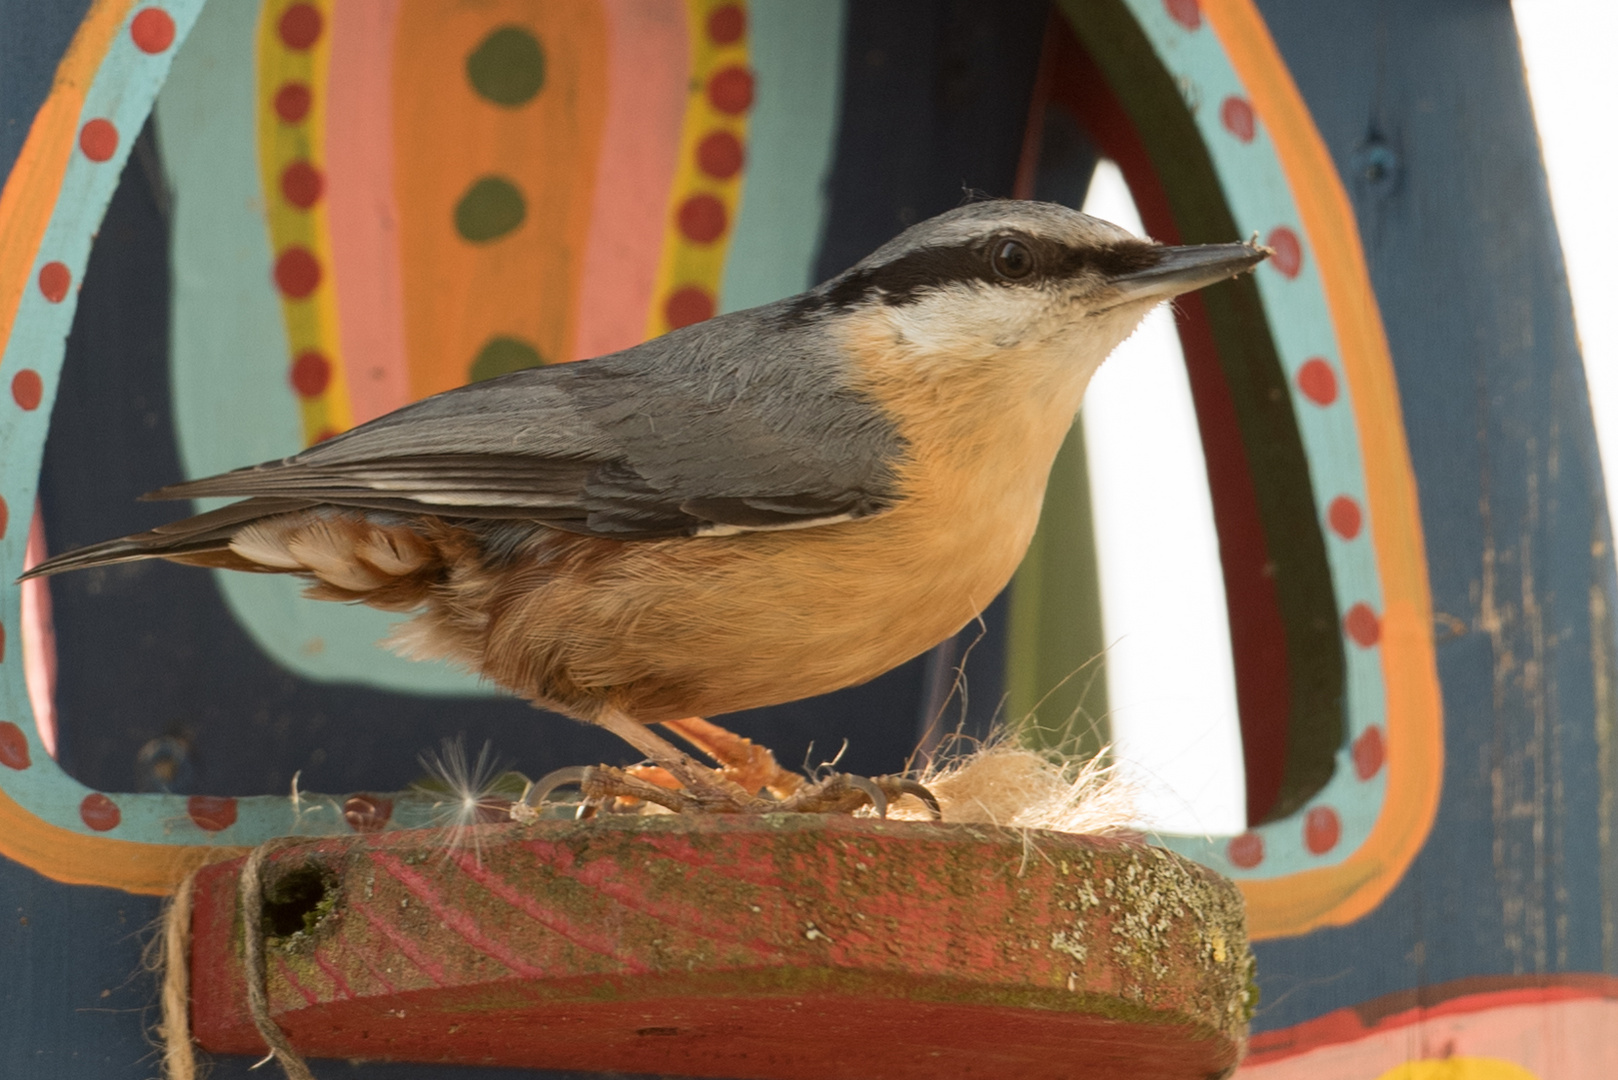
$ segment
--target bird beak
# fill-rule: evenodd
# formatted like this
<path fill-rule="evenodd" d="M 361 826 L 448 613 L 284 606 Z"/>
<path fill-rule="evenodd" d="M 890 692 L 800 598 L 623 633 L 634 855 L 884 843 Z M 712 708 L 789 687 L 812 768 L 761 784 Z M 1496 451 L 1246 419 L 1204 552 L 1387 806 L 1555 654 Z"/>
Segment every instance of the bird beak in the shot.
<path fill-rule="evenodd" d="M 1109 283 L 1117 292 L 1111 306 L 1145 300 L 1165 300 L 1246 272 L 1273 253 L 1269 248 L 1250 242 L 1243 244 L 1221 244 L 1165 247 L 1160 249 L 1161 260 L 1151 268 L 1113 277 Z"/>

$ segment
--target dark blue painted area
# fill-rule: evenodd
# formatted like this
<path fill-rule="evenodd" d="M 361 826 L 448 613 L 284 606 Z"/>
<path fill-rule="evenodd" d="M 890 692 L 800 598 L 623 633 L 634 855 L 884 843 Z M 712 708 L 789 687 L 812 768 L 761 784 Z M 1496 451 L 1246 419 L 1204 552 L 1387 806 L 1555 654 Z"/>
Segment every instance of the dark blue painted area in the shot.
<path fill-rule="evenodd" d="M 0 0 L 0 89 L 0 175 L 8 175 L 25 140 L 36 112 L 48 95 L 57 65 L 89 6 L 89 0 Z"/>
<path fill-rule="evenodd" d="M 1442 803 L 1432 835 L 1404 882 L 1378 910 L 1352 926 L 1259 946 L 1260 1030 L 1278 1028 L 1380 996 L 1476 976 L 1611 971 L 1603 956 L 1601 804 L 1590 598 L 1594 589 L 1613 604 L 1611 549 L 1591 550 L 1607 537 L 1606 510 L 1583 371 L 1510 9 L 1506 1 L 1442 0 L 1326 5 L 1301 0 L 1259 0 L 1261 8 L 1350 190 L 1393 355 L 1420 497 L 1437 623 L 1435 634 L 1445 713 L 1446 757 Z"/>
<path fill-rule="evenodd" d="M 140 963 L 146 928 L 159 916 L 160 901 L 105 889 L 62 886 L 16 864 L 0 859 L 0 959 L 6 976 L 0 980 L 0 1076 L 41 1080 L 76 1080 L 90 1076 L 136 1080 L 157 1073 L 153 1060 L 140 1061 L 148 1052 L 144 1031 L 154 1020 L 155 985 Z"/>

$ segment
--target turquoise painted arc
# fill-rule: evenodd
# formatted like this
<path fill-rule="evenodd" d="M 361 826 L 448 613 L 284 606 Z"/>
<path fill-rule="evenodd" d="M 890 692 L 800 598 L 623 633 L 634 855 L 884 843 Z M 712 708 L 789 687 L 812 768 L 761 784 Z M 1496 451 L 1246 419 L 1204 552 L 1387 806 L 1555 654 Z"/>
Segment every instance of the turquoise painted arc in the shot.
<path fill-rule="evenodd" d="M 92 243 L 132 149 L 173 60 L 197 19 L 203 0 L 174 0 L 141 8 L 165 10 L 175 25 L 171 46 L 151 54 L 134 44 L 128 19 L 118 28 L 95 78 L 87 88 L 75 131 L 94 121 L 110 125 L 118 137 L 110 155 L 94 161 L 75 143 L 39 249 L 34 255 L 35 271 L 24 288 L 0 364 L 0 377 L 8 386 L 17 372 L 28 368 L 40 376 L 44 394 L 35 409 L 12 409 L 0 429 L 0 495 L 11 509 L 35 506 L 41 460 L 64 353 Z M 15 725 L 27 740 L 31 767 L 4 771 L 5 792 L 37 816 L 77 831 L 88 831 L 78 809 L 88 789 L 62 773 L 40 743 L 27 690 L 20 640 L 0 660 L 0 718 Z M 14 579 L 23 567 L 28 528 L 26 516 L 13 511 L 13 524 L 0 540 L 5 572 L 0 574 L 0 608 L 9 627 L 21 627 L 21 591 Z M 58 302 L 50 302 L 35 285 L 39 267 L 52 262 L 64 264 L 75 284 Z M 151 806 L 153 813 L 172 815 L 177 808 Z M 154 822 L 151 837 L 159 838 L 167 826 Z"/>
<path fill-rule="evenodd" d="M 1221 180 L 1224 196 L 1240 231 L 1271 239 L 1282 229 L 1297 242 L 1298 259 L 1273 258 L 1255 273 L 1266 318 L 1294 393 L 1292 403 L 1306 453 L 1319 524 L 1324 528 L 1333 498 L 1348 497 L 1361 509 L 1362 523 L 1355 540 L 1327 532 L 1326 550 L 1340 619 L 1358 603 L 1380 613 L 1383 597 L 1370 528 L 1359 437 L 1352 398 L 1341 374 L 1339 345 L 1319 274 L 1280 160 L 1259 116 L 1250 130 L 1225 122 L 1225 102 L 1247 102 L 1245 90 L 1212 26 L 1202 19 L 1192 28 L 1177 20 L 1160 0 L 1125 0 L 1178 86 Z M 1236 878 L 1272 878 L 1341 862 L 1363 843 L 1380 814 L 1386 792 L 1386 769 L 1361 779 L 1353 763 L 1353 742 L 1372 728 L 1386 732 L 1386 693 L 1379 647 L 1362 647 L 1344 633 L 1346 742 L 1338 751 L 1333 777 L 1302 812 L 1254 830 L 1264 855 L 1258 866 L 1233 863 L 1226 838 L 1162 836 L 1163 843 Z M 1324 405 L 1303 392 L 1298 375 L 1303 366 L 1319 358 L 1336 372 L 1334 399 Z M 1318 823 L 1333 821 L 1338 835 L 1325 845 Z"/>
<path fill-rule="evenodd" d="M 842 0 L 813 3 L 764 2 L 750 4 L 750 57 L 755 73 L 755 98 L 749 115 L 748 151 L 737 223 L 728 254 L 720 294 L 721 311 L 730 312 L 769 303 L 810 288 L 827 213 L 825 184 L 832 162 L 840 101 L 846 9 Z"/>

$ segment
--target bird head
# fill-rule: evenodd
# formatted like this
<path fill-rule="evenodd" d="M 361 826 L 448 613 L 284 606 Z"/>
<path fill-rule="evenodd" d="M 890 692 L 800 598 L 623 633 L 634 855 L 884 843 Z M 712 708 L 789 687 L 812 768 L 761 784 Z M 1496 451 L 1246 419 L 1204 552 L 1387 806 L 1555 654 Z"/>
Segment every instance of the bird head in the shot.
<path fill-rule="evenodd" d="M 1010 378 L 1032 390 L 1076 403 L 1091 374 L 1153 307 L 1166 300 L 1246 271 L 1269 255 L 1256 244 L 1169 246 L 1136 237 L 1118 226 L 1056 204 L 997 199 L 965 205 L 915 225 L 842 274 L 798 300 L 801 315 L 836 312 L 864 355 L 886 350 L 890 361 L 905 364 L 911 378 L 930 376 L 974 385 L 984 378 Z"/>

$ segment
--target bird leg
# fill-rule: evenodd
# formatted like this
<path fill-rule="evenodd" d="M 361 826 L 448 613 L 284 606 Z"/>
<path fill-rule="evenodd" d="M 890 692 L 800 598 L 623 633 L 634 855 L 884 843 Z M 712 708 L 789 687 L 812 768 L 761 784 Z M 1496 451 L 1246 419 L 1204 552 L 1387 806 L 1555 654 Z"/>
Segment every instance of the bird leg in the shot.
<path fill-rule="evenodd" d="M 595 722 L 622 738 L 682 785 L 688 797 L 696 800 L 700 808 L 720 812 L 760 811 L 769 805 L 756 797 L 757 786 L 750 790 L 732 779 L 724 770 L 716 771 L 704 766 L 644 725 L 615 709 L 608 708 L 595 718 Z M 749 742 L 709 724 L 713 730 L 744 743 Z M 694 745 L 702 746 L 693 739 Z"/>
<path fill-rule="evenodd" d="M 720 764 L 722 774 L 752 794 L 767 790 L 778 799 L 787 800 L 804 785 L 803 777 L 781 768 L 772 752 L 767 748 L 701 717 L 691 717 L 678 720 L 664 721 L 662 725 Z"/>
<path fill-rule="evenodd" d="M 559 769 L 531 785 L 513 812 L 520 819 L 532 818 L 549 793 L 562 786 L 578 785 L 588 805 L 603 805 L 615 799 L 650 802 L 676 812 L 747 812 L 852 813 L 869 805 L 883 818 L 890 803 L 908 795 L 922 800 L 935 820 L 941 819 L 940 807 L 930 791 L 916 781 L 896 776 L 869 778 L 838 773 L 812 783 L 781 768 L 768 748 L 702 718 L 691 717 L 662 724 L 721 765 L 717 771 L 704 766 L 638 722 L 616 710 L 607 710 L 595 720 L 647 756 L 651 763 L 622 769 L 606 766 Z M 773 799 L 759 798 L 760 791 L 768 791 Z"/>

